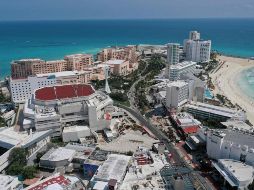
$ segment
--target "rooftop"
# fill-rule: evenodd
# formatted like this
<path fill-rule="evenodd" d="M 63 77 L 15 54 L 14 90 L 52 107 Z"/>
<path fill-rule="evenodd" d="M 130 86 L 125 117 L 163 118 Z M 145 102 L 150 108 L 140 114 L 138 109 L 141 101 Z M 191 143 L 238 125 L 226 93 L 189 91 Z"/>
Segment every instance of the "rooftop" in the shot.
<path fill-rule="evenodd" d="M 46 87 L 39 89 L 38 88 L 35 92 L 35 99 L 44 101 L 55 100 L 57 99 L 62 100 L 60 99 L 74 98 L 86 96 L 88 96 L 94 93 L 95 92 L 94 88 L 90 85 L 84 84 L 75 84 L 73 85 L 66 85 L 58 86 Z"/>
<path fill-rule="evenodd" d="M 55 161 L 67 160 L 71 160 L 74 156 L 76 153 L 76 151 L 74 150 L 69 149 L 61 147 L 56 149 L 53 148 L 51 149 L 45 154 L 41 157 L 41 160 L 46 160 L 53 161 L 57 162 Z"/>
<path fill-rule="evenodd" d="M 115 179 L 119 182 L 121 181 L 125 173 L 127 167 L 131 158 L 130 156 L 121 155 L 117 154 L 112 154 L 110 155 L 109 155 L 107 160 L 100 166 L 97 173 L 95 177 L 95 180 L 102 181 L 108 181 L 111 179 Z"/>
<path fill-rule="evenodd" d="M 107 64 L 121 64 L 125 62 L 125 60 L 119 60 L 115 59 L 117 60 L 110 60 L 105 63 Z"/>
<path fill-rule="evenodd" d="M 18 177 L 15 177 L 7 175 L 0 174 L 0 189 L 6 189 L 8 185 L 12 183 L 15 179 L 18 181 L 16 178 Z"/>
<path fill-rule="evenodd" d="M 63 132 L 63 133 L 70 132 L 77 132 L 85 130 L 91 130 L 86 126 L 71 126 L 69 127 L 64 127 Z"/>
<path fill-rule="evenodd" d="M 38 142 L 39 141 L 47 136 L 51 133 L 51 130 L 44 131 L 38 132 L 32 133 L 34 134 L 28 135 L 28 133 L 26 131 L 20 132 L 15 131 L 13 127 L 9 127 L 11 128 L 1 128 L 0 131 L 0 145 L 1 147 L 9 149 L 13 147 L 18 144 L 20 144 L 25 147 L 26 147 L 32 144 L 36 141 Z"/>
<path fill-rule="evenodd" d="M 191 66 L 198 64 L 195 62 L 189 61 L 185 61 L 180 63 L 179 63 L 175 65 L 171 65 L 171 68 L 169 68 L 173 70 L 174 69 L 181 69 Z"/>
<path fill-rule="evenodd" d="M 228 128 L 231 128 L 240 130 L 253 131 L 254 127 L 253 129 L 253 126 L 251 126 L 242 121 L 233 121 L 235 120 L 231 121 L 230 120 L 226 122 L 221 122 L 221 124 L 222 124 Z"/>
<path fill-rule="evenodd" d="M 61 71 L 63 72 L 48 73 L 40 74 L 36 74 L 37 77 L 53 77 L 51 76 L 59 77 L 74 76 L 82 72 L 83 71 L 79 72 L 81 71 Z"/>
<path fill-rule="evenodd" d="M 73 54 L 69 55 L 66 55 L 65 58 L 71 58 L 84 57 L 90 57 L 93 55 L 91 54 Z"/>
<path fill-rule="evenodd" d="M 238 161 L 231 159 L 219 159 L 218 163 L 214 162 L 213 163 L 214 166 L 221 174 L 231 185 L 232 186 L 238 186 L 240 181 L 241 182 L 252 181 L 253 179 L 253 174 L 254 170 L 252 166 L 247 165 L 239 161 Z"/>
<path fill-rule="evenodd" d="M 57 173 L 58 174 L 56 174 L 34 184 L 24 189 L 27 190 L 68 190 L 80 189 L 85 188 L 80 184 L 78 184 L 79 180 L 79 179 L 73 176 L 64 176 Z"/>
<path fill-rule="evenodd" d="M 21 62 L 31 62 L 44 61 L 38 58 L 33 58 L 35 59 L 22 59 L 13 61 L 12 64 L 19 64 Z"/>
<path fill-rule="evenodd" d="M 240 112 L 238 111 L 233 109 L 225 108 L 227 107 L 216 106 L 209 104 L 198 102 L 191 102 L 191 103 L 186 105 L 187 108 L 197 109 L 205 112 L 210 112 L 216 114 L 225 116 L 230 118 L 234 116 Z"/>
<path fill-rule="evenodd" d="M 171 82 L 167 85 L 170 87 L 171 86 L 182 87 L 186 85 L 187 85 L 189 84 L 183 81 L 173 81 L 175 82 Z"/>

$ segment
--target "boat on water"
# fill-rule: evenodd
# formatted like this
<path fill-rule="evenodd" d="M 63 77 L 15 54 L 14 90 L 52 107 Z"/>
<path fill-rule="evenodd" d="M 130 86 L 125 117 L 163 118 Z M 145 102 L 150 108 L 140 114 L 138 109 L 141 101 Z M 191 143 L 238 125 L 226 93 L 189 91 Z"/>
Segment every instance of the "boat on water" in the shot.
<path fill-rule="evenodd" d="M 254 60 L 254 57 L 250 57 L 250 60 Z"/>

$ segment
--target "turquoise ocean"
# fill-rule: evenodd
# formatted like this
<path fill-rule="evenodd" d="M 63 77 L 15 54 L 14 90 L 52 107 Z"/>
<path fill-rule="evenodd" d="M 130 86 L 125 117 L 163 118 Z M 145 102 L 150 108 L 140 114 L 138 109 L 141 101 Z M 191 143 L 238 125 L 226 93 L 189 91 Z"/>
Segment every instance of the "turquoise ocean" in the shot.
<path fill-rule="evenodd" d="M 104 47 L 114 45 L 143 44 L 165 44 L 171 42 L 177 42 L 182 44 L 184 39 L 187 38 L 190 30 L 199 30 L 203 39 L 212 39 L 212 48 L 224 54 L 242 57 L 254 57 L 254 19 L 166 19 L 164 20 L 90 20 L 68 21 L 20 21 L 0 22 L 0 79 L 10 74 L 10 61 L 23 58 L 39 58 L 47 60 L 62 59 L 65 55 L 75 53 L 95 53 Z M 253 71 L 246 72 L 242 75 L 241 85 L 250 87 L 254 90 L 254 83 L 249 80 L 252 76 L 245 74 Z"/>

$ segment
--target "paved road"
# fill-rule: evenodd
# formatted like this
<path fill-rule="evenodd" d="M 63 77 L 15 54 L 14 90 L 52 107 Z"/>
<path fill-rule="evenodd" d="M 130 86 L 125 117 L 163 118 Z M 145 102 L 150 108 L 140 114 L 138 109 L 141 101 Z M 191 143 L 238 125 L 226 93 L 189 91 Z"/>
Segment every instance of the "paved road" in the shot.
<path fill-rule="evenodd" d="M 139 120 L 140 123 L 148 128 L 160 141 L 164 142 L 167 148 L 172 155 L 172 157 L 176 164 L 182 166 L 186 166 L 186 164 L 180 156 L 173 146 L 169 141 L 167 136 L 161 131 L 157 128 L 155 127 L 149 122 L 136 110 L 134 110 L 128 107 L 121 105 L 117 105 L 120 107 L 126 110 Z"/>
<path fill-rule="evenodd" d="M 146 69 L 148 65 L 147 60 L 144 59 L 143 61 L 146 62 L 146 65 L 142 72 L 139 75 L 138 73 L 139 79 L 134 82 L 129 90 L 129 92 L 127 94 L 130 104 L 130 107 L 134 110 L 138 111 L 135 105 L 135 87 L 138 83 L 139 82 L 144 79 L 145 79 L 146 75 L 144 76 L 142 76 L 143 73 Z"/>
<path fill-rule="evenodd" d="M 139 79 L 133 83 L 127 95 L 129 99 L 130 104 L 130 108 L 123 105 L 118 105 L 118 107 L 120 107 L 126 110 L 139 120 L 139 121 L 142 125 L 147 127 L 160 141 L 164 143 L 168 151 L 172 154 L 172 158 L 174 161 L 175 165 L 189 168 L 195 175 L 193 175 L 199 183 L 202 188 L 208 190 L 213 190 L 212 189 L 207 183 L 203 177 L 197 172 L 193 170 L 185 160 L 177 151 L 166 135 L 160 130 L 156 127 L 151 124 L 148 120 L 146 120 L 136 107 L 135 104 L 135 87 L 137 83 L 145 78 L 145 76 L 142 76 L 143 71 L 140 75 L 139 73 Z M 142 70 L 145 71 L 145 70 L 146 69 Z"/>
<path fill-rule="evenodd" d="M 117 106 L 128 111 L 131 114 L 138 119 L 140 123 L 148 128 L 160 141 L 164 142 L 168 151 L 172 154 L 172 158 L 174 161 L 176 166 L 180 166 L 189 168 L 191 170 L 192 176 L 199 184 L 201 188 L 202 189 L 207 190 L 211 190 L 213 189 L 206 181 L 200 174 L 200 172 L 194 171 L 185 160 L 183 157 L 181 157 L 175 148 L 172 143 L 170 143 L 167 136 L 160 130 L 156 127 L 152 125 L 149 121 L 147 121 L 139 111 L 131 109 L 131 108 L 119 104 Z"/>

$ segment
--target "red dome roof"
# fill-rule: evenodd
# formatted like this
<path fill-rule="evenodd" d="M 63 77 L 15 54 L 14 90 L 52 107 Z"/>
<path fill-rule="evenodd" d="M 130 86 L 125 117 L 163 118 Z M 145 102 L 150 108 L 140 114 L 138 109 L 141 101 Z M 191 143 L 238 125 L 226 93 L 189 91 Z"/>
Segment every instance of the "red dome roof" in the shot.
<path fill-rule="evenodd" d="M 39 89 L 35 91 L 35 99 L 38 100 L 48 101 L 49 100 L 54 100 L 59 99 L 59 100 L 68 98 L 72 98 L 79 97 L 88 96 L 94 93 L 95 92 L 92 86 L 91 85 L 83 84 L 76 84 L 72 85 L 66 85 L 58 86 L 46 87 Z"/>

